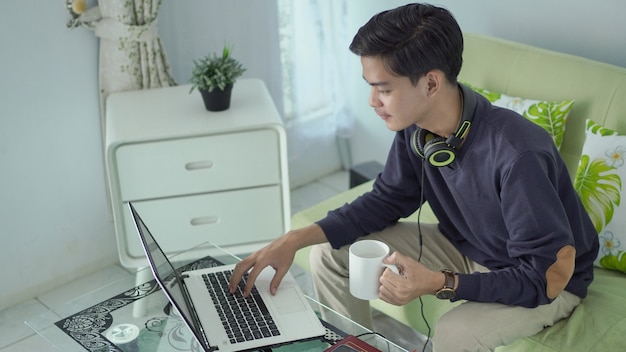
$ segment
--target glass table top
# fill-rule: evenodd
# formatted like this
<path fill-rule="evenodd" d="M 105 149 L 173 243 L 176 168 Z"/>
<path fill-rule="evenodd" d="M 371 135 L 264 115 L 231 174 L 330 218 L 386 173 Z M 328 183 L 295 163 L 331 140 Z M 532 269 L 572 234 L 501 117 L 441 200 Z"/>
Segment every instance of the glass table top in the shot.
<path fill-rule="evenodd" d="M 122 351 L 126 352 L 161 351 L 203 351 L 189 329 L 171 306 L 155 280 L 149 268 L 137 270 L 133 278 L 127 278 L 104 283 L 98 290 L 76 297 L 69 297 L 62 310 L 70 313 L 60 320 L 57 315 L 51 312 L 30 319 L 25 323 L 59 351 Z M 323 313 L 322 323 L 326 328 L 325 336 L 317 340 L 301 341 L 275 348 L 270 351 L 324 351 L 335 343 L 348 335 L 355 336 L 382 351 L 394 352 L 407 351 L 392 342 L 321 304 L 311 297 L 307 297 L 308 302 L 319 316 Z M 177 269 L 183 271 L 238 262 L 240 258 L 226 250 L 209 243 L 205 243 L 188 251 L 171 256 L 170 259 Z"/>

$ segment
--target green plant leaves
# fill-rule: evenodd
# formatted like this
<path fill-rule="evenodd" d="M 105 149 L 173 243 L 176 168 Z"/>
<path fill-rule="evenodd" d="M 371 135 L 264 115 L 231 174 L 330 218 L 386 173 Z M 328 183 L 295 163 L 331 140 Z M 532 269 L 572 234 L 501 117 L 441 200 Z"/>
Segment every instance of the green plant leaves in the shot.
<path fill-rule="evenodd" d="M 548 101 L 529 99 L 511 96 L 502 93 L 489 91 L 463 82 L 463 83 L 490 101 L 493 105 L 513 110 L 546 130 L 551 136 L 558 149 L 561 146 L 568 114 L 573 106 L 575 100 L 553 101 Z"/>
<path fill-rule="evenodd" d="M 616 168 L 607 164 L 604 159 L 600 158 L 591 161 L 589 155 L 582 155 L 577 172 L 575 184 L 575 188 L 580 197 L 582 202 L 592 221 L 597 232 L 600 232 L 611 220 L 613 216 L 615 208 L 620 204 L 620 194 L 622 185 L 620 177 L 614 171 Z"/>
<path fill-rule="evenodd" d="M 601 266 L 605 268 L 614 270 L 618 270 L 622 272 L 626 272 L 626 255 L 624 255 L 624 251 L 619 251 L 616 255 L 612 254 L 608 254 L 601 258 L 599 262 Z"/>
<path fill-rule="evenodd" d="M 477 88 L 473 88 L 474 90 L 482 95 L 488 100 L 492 103 L 493 103 L 501 99 L 502 95 L 502 94 L 494 92 L 491 92 L 483 89 Z"/>
<path fill-rule="evenodd" d="M 207 90 L 211 91 L 216 88 L 223 90 L 226 86 L 235 82 L 237 78 L 243 74 L 246 70 L 240 62 L 230 56 L 231 49 L 227 46 L 224 46 L 221 57 L 213 53 L 202 58 L 195 60 L 190 81 L 192 85 L 190 92 L 197 88 L 201 90 Z"/>
<path fill-rule="evenodd" d="M 586 129 L 594 134 L 602 136 L 607 136 L 616 135 L 619 134 L 615 131 L 611 129 L 605 127 L 601 125 L 597 124 L 592 120 L 587 118 L 586 123 Z"/>
<path fill-rule="evenodd" d="M 466 82 L 461 83 L 469 87 L 476 92 L 480 94 L 492 103 L 493 103 L 501 99 L 502 95 L 501 93 L 493 92 L 474 86 Z"/>
<path fill-rule="evenodd" d="M 624 210 L 621 205 L 622 178 L 626 177 L 626 136 L 621 136 L 615 131 L 596 123 L 590 119 L 586 119 L 586 127 L 585 140 L 576 175 L 574 186 L 599 236 L 600 251 L 593 265 L 626 273 L 626 252 L 623 247 L 626 242 L 626 234 L 623 229 L 626 222 Z"/>
<path fill-rule="evenodd" d="M 534 122 L 549 132 L 557 146 L 561 146 L 565 127 L 566 117 L 574 102 L 570 99 L 569 101 L 557 102 L 540 101 L 530 106 L 523 114 L 526 118 Z"/>
<path fill-rule="evenodd" d="M 598 158 L 590 161 L 590 157 L 582 154 L 576 176 L 575 187 L 587 212 L 591 219 L 597 232 L 600 234 L 606 226 L 613 218 L 615 210 L 619 205 L 621 201 L 621 179 L 618 174 L 614 173 L 616 168 L 606 163 L 606 159 Z M 626 272 L 626 256 L 623 255 L 623 251 L 617 251 L 616 249 L 620 244 L 619 239 L 613 237 L 613 232 L 606 231 L 600 235 L 601 251 L 605 256 L 599 256 L 599 265 L 607 269 L 618 270 L 622 272 Z"/>

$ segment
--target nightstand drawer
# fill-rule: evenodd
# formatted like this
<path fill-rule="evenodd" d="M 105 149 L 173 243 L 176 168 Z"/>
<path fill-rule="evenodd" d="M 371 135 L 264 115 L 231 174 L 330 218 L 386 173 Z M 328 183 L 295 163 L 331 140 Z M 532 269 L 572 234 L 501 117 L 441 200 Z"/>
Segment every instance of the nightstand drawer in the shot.
<path fill-rule="evenodd" d="M 270 129 L 174 140 L 122 145 L 115 152 L 122 201 L 128 201 L 175 196 L 275 184 L 280 183 L 280 174 L 279 156 L 276 152 L 278 140 L 277 131 Z"/>
<path fill-rule="evenodd" d="M 150 201 L 132 202 L 149 229 L 166 252 L 173 252 L 186 250 L 205 242 L 211 242 L 218 245 L 227 245 L 251 243 L 272 240 L 283 234 L 282 194 L 279 185 L 252 189 Z M 126 204 L 124 216 L 126 229 L 129 257 L 134 258 L 143 258 L 143 251 Z"/>

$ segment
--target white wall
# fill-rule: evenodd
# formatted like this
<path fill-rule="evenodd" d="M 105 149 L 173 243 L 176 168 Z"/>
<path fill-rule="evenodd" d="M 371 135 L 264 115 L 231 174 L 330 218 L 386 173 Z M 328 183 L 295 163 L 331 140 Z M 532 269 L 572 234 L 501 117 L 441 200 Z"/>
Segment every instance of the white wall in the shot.
<path fill-rule="evenodd" d="M 432 3 L 448 8 L 458 21 L 462 30 L 517 41 L 544 48 L 563 52 L 626 67 L 626 21 L 622 18 L 626 11 L 626 2 L 619 0 L 600 0 L 592 2 L 580 0 L 561 1 L 555 0 L 533 0 L 517 1 L 485 0 L 440 0 Z M 359 61 L 355 60 L 353 93 L 351 104 L 355 110 L 356 126 L 352 142 L 353 162 L 357 163 L 372 160 L 384 163 L 394 134 L 388 130 L 367 104 L 369 89 L 361 79 L 361 69 Z M 368 0 L 355 2 L 351 10 L 354 15 L 351 19 L 351 25 L 355 33 L 371 16 L 380 11 L 405 4 L 406 1 L 393 0 L 385 2 Z"/>
<path fill-rule="evenodd" d="M 91 31 L 81 28 L 69 30 L 64 26 L 69 17 L 62 1 L 3 1 L 0 16 L 0 235 L 2 239 L 0 246 L 0 309 L 31 297 L 58 284 L 115 262 L 117 258 L 112 222 L 106 199 L 97 87 L 97 40 Z M 626 67 L 626 21 L 621 20 L 626 10 L 626 3 L 619 0 L 599 0 L 592 3 L 583 0 L 557 1 L 528 0 L 515 2 L 494 0 L 452 0 L 441 2 L 453 11 L 464 30 L 504 37 L 577 54 Z M 392 135 L 367 106 L 367 86 L 362 82 L 358 58 L 354 57 L 354 86 L 351 104 L 357 108 L 357 128 L 353 144 L 354 161 L 376 160 L 384 161 Z M 354 0 L 354 31 L 377 11 L 404 3 L 399 1 Z M 248 24 L 239 16 L 232 18 L 228 15 L 221 17 L 232 26 L 241 25 L 264 36 L 271 31 L 250 17 Z M 160 35 L 170 41 L 188 41 L 205 42 L 209 33 L 167 32 Z M 274 74 L 271 67 L 263 65 L 259 54 L 249 62 L 258 78 Z M 256 6 L 241 6 L 241 11 L 249 11 L 262 17 L 263 12 Z M 164 9 L 177 1 L 176 7 L 187 2 L 177 0 L 165 0 Z M 167 50 L 178 50 L 176 45 L 165 43 Z M 177 68 L 174 76 L 182 76 L 185 68 Z M 235 52 L 245 53 L 239 43 Z M 174 21 L 170 29 L 174 32 L 177 27 Z M 548 21 L 555 21 L 555 25 L 547 26 Z M 184 16 L 174 20 L 186 21 Z M 170 52 L 172 58 L 180 53 Z"/>
<path fill-rule="evenodd" d="M 40 1 L 3 1 L 0 12 L 0 231 L 2 241 L 0 247 L 0 308 L 29 298 L 42 291 L 116 261 L 115 239 L 106 197 L 98 106 L 97 73 L 97 40 L 91 32 L 84 29 L 68 30 L 65 25 L 69 17 L 64 7 L 64 1 Z"/>

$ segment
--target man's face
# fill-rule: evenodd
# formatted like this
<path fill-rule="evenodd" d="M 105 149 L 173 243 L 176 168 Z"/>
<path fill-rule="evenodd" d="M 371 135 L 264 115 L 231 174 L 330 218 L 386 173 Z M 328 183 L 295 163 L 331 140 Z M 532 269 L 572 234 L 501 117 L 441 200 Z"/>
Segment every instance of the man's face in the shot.
<path fill-rule="evenodd" d="M 399 131 L 408 127 L 413 124 L 417 124 L 424 119 L 429 108 L 428 100 L 426 95 L 427 89 L 424 77 L 420 79 L 415 87 L 408 77 L 397 76 L 388 72 L 379 58 L 362 56 L 361 60 L 363 71 L 363 77 L 367 83 L 371 85 L 371 90 L 369 98 L 369 105 L 373 107 L 376 113 L 385 121 L 387 128 L 393 131 Z"/>

